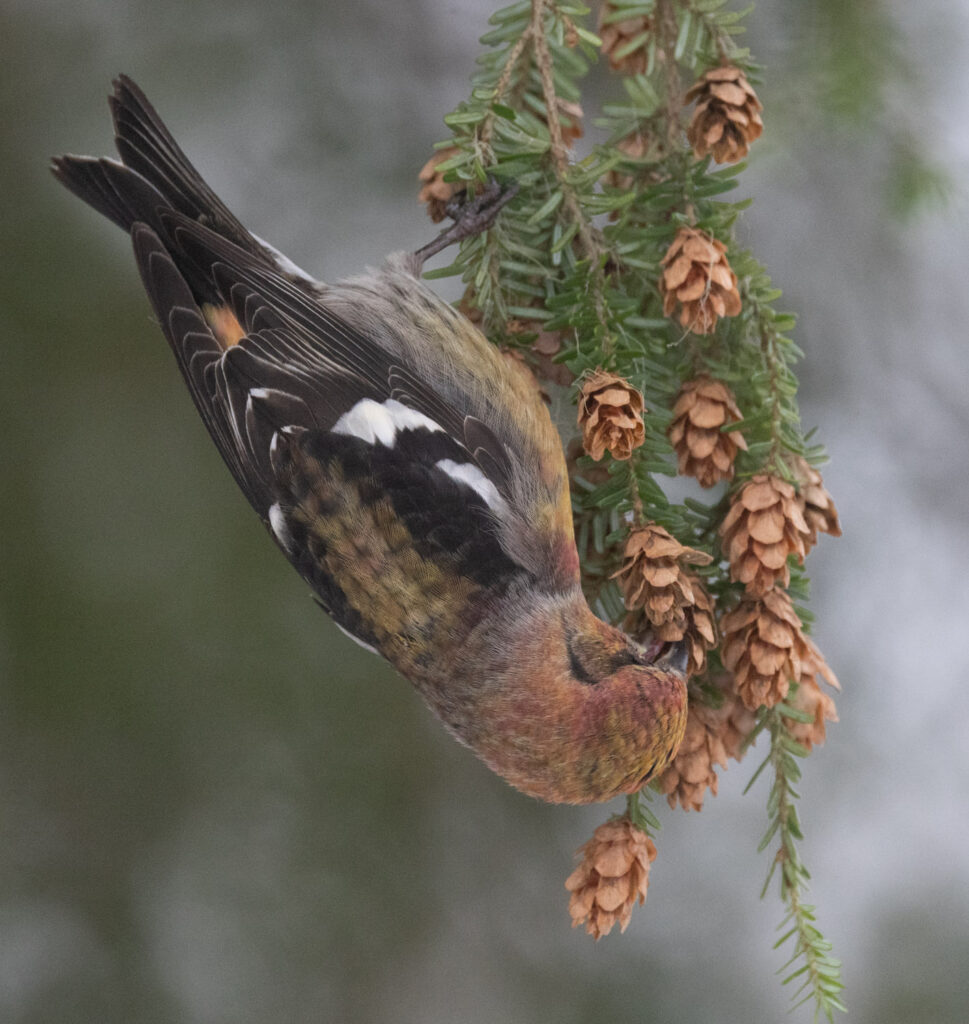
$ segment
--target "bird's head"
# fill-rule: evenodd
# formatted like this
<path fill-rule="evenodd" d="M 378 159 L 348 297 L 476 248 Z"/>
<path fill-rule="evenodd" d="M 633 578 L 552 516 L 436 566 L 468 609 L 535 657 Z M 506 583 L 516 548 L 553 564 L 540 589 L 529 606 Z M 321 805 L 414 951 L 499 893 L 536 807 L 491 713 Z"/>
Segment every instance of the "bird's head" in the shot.
<path fill-rule="evenodd" d="M 488 729 L 469 740 L 491 767 L 522 791 L 551 802 L 584 803 L 604 801 L 639 789 L 668 766 L 684 734 L 687 709 L 685 654 L 680 645 L 665 645 L 659 650 L 647 650 L 596 617 L 577 599 L 555 616 L 547 614 L 522 623 L 520 637 L 508 648 L 519 656 L 504 668 L 501 688 L 487 702 Z"/>
<path fill-rule="evenodd" d="M 683 738 L 687 713 L 686 650 L 683 644 L 664 644 L 647 650 L 612 627 L 590 616 L 589 631 L 572 637 L 569 645 L 574 676 L 583 680 L 575 702 L 574 745 L 576 756 L 572 772 L 576 782 L 585 786 L 589 800 L 600 800 L 637 791 L 666 768 Z"/>

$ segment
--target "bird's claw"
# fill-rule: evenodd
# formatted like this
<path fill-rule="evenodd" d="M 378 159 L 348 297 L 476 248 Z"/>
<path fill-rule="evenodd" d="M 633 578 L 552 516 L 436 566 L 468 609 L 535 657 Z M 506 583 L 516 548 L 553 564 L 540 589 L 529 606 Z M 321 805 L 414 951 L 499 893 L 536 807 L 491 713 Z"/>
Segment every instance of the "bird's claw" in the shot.
<path fill-rule="evenodd" d="M 494 223 L 500 210 L 519 192 L 519 186 L 516 181 L 504 186 L 494 178 L 490 178 L 483 190 L 470 199 L 462 194 L 453 197 L 445 207 L 445 214 L 454 222 L 429 243 L 416 251 L 415 255 L 421 264 L 447 247 L 488 230 Z"/>

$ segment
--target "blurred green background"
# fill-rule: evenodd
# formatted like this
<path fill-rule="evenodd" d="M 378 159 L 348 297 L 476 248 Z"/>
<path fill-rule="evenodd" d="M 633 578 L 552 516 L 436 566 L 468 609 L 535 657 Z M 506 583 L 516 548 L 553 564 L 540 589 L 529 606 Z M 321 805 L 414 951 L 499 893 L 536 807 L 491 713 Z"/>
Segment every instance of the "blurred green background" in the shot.
<path fill-rule="evenodd" d="M 0 1020 L 16 1024 L 60 1022 L 230 1024 L 257 1022 L 755 1022 L 811 1019 L 807 1007 L 788 1019 L 771 946 L 781 905 L 757 898 L 767 859 L 754 853 L 765 819 L 766 780 L 741 797 L 758 755 L 729 770 L 701 816 L 666 812 L 648 903 L 625 934 L 598 943 L 569 929 L 564 884 L 573 852 L 607 811 L 545 807 L 512 791 L 445 735 L 399 677 L 338 634 L 267 540 L 202 429 L 143 296 L 124 236 L 57 187 L 44 166 L 53 153 L 111 151 L 106 95 L 112 75 L 125 70 L 144 87 L 192 158 L 243 221 L 312 272 L 331 279 L 426 241 L 432 229 L 415 200 L 415 176 L 467 82 L 491 5 L 473 0 L 206 3 L 184 0 L 6 0 L 0 7 L 0 306 L 2 467 L 0 541 Z M 822 927 L 844 960 L 851 1021 L 964 1022 L 969 1001 L 969 792 L 963 646 L 968 609 L 966 524 L 969 365 L 964 340 L 968 241 L 959 181 L 946 210 L 920 207 L 940 168 L 954 179 L 969 153 L 961 98 L 969 88 L 967 4 L 763 0 L 751 19 L 751 43 L 765 64 L 765 132 L 743 186 L 757 200 L 740 229 L 802 317 L 804 420 L 819 424 L 833 460 L 825 472 L 846 532 L 811 556 L 818 641 L 846 687 L 827 744 L 806 764 L 802 815 Z M 599 72 L 589 100 L 611 86 Z"/>

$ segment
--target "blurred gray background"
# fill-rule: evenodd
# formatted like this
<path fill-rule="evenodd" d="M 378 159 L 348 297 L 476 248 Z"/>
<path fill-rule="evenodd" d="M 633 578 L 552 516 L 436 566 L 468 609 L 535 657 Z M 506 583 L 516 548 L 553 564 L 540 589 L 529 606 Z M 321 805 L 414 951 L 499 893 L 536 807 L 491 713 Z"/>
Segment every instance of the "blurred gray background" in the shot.
<path fill-rule="evenodd" d="M 741 797 L 758 755 L 731 769 L 701 815 L 666 810 L 648 901 L 625 934 L 598 943 L 569 927 L 563 883 L 577 848 L 608 810 L 545 807 L 515 793 L 448 738 L 399 677 L 338 634 L 264 536 L 204 433 L 149 311 L 124 236 L 57 187 L 44 165 L 55 152 L 110 152 L 109 79 L 124 69 L 144 87 L 192 158 L 242 220 L 311 271 L 332 279 L 427 240 L 432 230 L 415 198 L 415 174 L 444 130 L 440 118 L 462 98 L 491 5 L 479 0 L 200 3 L 195 0 L 5 0 L 0 7 L 0 347 L 0 438 L 0 1020 L 14 1024 L 58 1022 L 232 1024 L 263 1022 L 757 1022 L 811 1019 L 808 1007 L 788 1018 L 771 945 L 782 908 L 774 895 L 757 900 L 767 858 L 754 852 L 765 821 L 766 778 Z M 965 336 L 969 244 L 960 172 L 969 152 L 963 100 L 969 89 L 967 3 L 762 2 L 751 18 L 751 44 L 765 65 L 765 132 L 742 186 L 756 201 L 740 228 L 801 317 L 803 420 L 819 424 L 833 460 L 825 472 L 846 532 L 811 555 L 817 639 L 844 683 L 840 722 L 805 766 L 802 817 L 821 925 L 844 961 L 851 1020 L 875 1024 L 964 1022 L 969 1004 L 969 815 L 965 684 L 969 381 Z M 912 154 L 949 171 L 954 193 L 947 209 L 911 209 Z"/>

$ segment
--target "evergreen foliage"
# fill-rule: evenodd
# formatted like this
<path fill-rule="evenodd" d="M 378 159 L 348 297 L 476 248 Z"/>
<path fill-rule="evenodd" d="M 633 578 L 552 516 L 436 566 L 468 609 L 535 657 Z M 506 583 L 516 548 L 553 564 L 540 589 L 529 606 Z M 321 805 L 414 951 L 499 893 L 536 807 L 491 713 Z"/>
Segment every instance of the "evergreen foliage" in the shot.
<path fill-rule="evenodd" d="M 492 342 L 515 351 L 542 376 L 534 345 L 541 334 L 555 339 L 555 359 L 576 379 L 599 367 L 622 376 L 646 398 L 645 441 L 629 458 L 596 465 L 585 455 L 570 460 L 577 540 L 589 599 L 601 616 L 620 624 L 627 610 L 614 579 L 631 525 L 654 522 L 713 560 L 697 573 L 722 613 L 736 607 L 745 588 L 733 578 L 719 528 L 740 485 L 765 472 L 800 487 L 798 458 L 816 466 L 824 452 L 801 427 L 794 368 L 802 354 L 790 336 L 796 319 L 776 306 L 780 296 L 761 263 L 735 241 L 734 224 L 750 200 L 729 201 L 744 163 L 721 166 L 695 156 L 686 138 L 685 92 L 704 72 L 728 63 L 756 82 L 759 69 L 737 40 L 748 12 L 727 9 L 726 0 L 614 0 L 603 5 L 598 31 L 610 35 L 608 60 L 623 73 L 612 80 L 614 96 L 594 122 L 604 138 L 579 159 L 570 150 L 581 129 L 581 82 L 600 55 L 601 37 L 591 30 L 586 6 L 553 0 L 523 0 L 493 14 L 469 97 L 444 119 L 452 134 L 436 147 L 446 152 L 436 171 L 470 194 L 491 179 L 520 187 L 492 230 L 463 242 L 452 265 L 427 276 L 460 275 L 466 287 L 462 308 L 474 315 Z M 778 869 L 785 913 L 779 945 L 792 954 L 781 972 L 827 1018 L 842 1009 L 839 963 L 818 930 L 813 907 L 804 902 L 809 875 L 797 848 L 802 836 L 796 805 L 804 747 L 794 741 L 785 722 L 807 720 L 792 702 L 799 681 L 793 678 L 786 702 L 760 709 L 757 731 L 769 737 L 770 750 L 751 782 L 766 768 L 770 771 L 769 824 L 760 849 L 773 851 L 770 879 Z M 681 384 L 707 374 L 729 387 L 744 418 L 728 427 L 742 432 L 748 447 L 738 453 L 733 486 L 716 489 L 710 498 L 670 500 L 662 482 L 677 475 L 677 460 L 667 432 Z M 740 315 L 721 317 L 710 334 L 693 333 L 664 312 L 664 257 L 682 228 L 695 228 L 724 244 L 740 298 Z M 691 682 L 690 699 L 715 706 L 722 698 L 723 665 L 713 650 L 705 674 Z M 626 815 L 637 827 L 654 834 L 660 822 L 639 793 L 629 800 Z M 789 591 L 806 623 L 807 576 L 792 555 Z"/>

